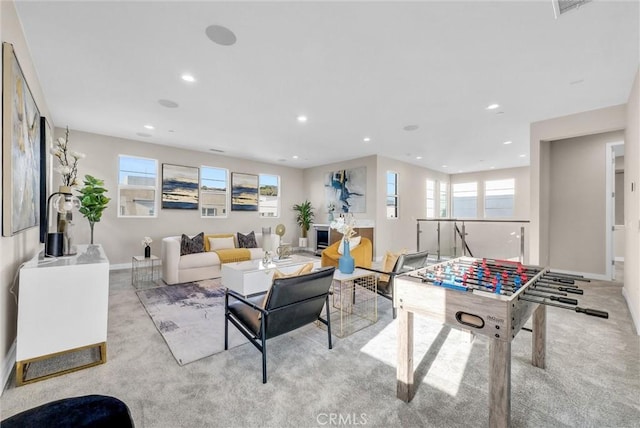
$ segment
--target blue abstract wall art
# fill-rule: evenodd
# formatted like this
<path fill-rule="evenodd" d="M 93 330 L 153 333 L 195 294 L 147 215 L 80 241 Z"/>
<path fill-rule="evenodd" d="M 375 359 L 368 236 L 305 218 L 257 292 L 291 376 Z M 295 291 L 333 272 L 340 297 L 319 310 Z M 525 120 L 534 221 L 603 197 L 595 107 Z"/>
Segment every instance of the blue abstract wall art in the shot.
<path fill-rule="evenodd" d="M 366 176 L 366 167 L 357 167 L 359 168 L 339 170 L 327 173 L 325 177 L 325 186 L 327 207 L 332 203 L 335 207 L 336 213 L 362 213 L 366 212 L 366 202 L 365 198 L 367 177 Z"/>

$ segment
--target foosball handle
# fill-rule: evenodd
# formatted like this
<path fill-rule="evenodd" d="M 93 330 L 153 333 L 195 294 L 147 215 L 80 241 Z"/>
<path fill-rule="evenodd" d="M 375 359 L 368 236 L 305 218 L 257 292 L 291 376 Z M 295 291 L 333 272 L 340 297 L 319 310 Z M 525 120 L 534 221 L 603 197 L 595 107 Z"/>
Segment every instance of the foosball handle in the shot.
<path fill-rule="evenodd" d="M 576 306 L 575 311 L 581 313 L 585 313 L 585 314 L 597 317 L 608 319 L 609 315 L 607 312 L 593 309 L 577 307 Z"/>
<path fill-rule="evenodd" d="M 575 299 L 562 297 L 550 296 L 549 297 L 550 299 L 561 303 L 573 305 L 577 305 L 578 303 L 579 302 Z"/>
<path fill-rule="evenodd" d="M 582 295 L 584 290 L 580 289 L 566 287 L 558 287 L 558 290 L 561 291 L 573 294 L 577 294 Z"/>

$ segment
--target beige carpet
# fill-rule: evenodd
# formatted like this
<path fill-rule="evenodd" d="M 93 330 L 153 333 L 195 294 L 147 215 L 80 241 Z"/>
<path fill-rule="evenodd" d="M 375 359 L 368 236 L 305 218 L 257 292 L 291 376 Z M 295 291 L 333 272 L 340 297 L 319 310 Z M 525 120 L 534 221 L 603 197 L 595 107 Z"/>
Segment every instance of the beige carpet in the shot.
<path fill-rule="evenodd" d="M 165 341 L 179 365 L 184 365 L 215 354 L 224 350 L 224 310 L 225 288 L 221 286 L 220 278 L 196 282 L 158 287 L 137 291 L 138 296 L 148 314 Z M 229 327 L 229 349 L 248 342 L 238 331 L 234 326 Z"/>

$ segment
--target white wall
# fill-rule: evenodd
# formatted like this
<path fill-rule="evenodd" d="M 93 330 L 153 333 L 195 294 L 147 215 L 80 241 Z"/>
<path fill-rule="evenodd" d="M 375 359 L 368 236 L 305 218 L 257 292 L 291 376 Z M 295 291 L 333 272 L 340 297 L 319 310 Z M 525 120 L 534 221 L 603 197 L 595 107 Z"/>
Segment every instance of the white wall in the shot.
<path fill-rule="evenodd" d="M 87 174 L 103 179 L 112 199 L 101 220 L 94 228 L 94 242 L 102 244 L 112 265 L 130 265 L 132 256 L 142 254 L 141 239 L 146 236 L 153 238 L 152 253 L 160 256 L 161 238 L 172 235 L 206 233 L 231 233 L 257 231 L 262 227 L 270 226 L 274 230 L 277 224 L 282 223 L 286 226 L 285 242 L 296 242 L 300 232 L 295 222 L 295 214 L 291 207 L 305 198 L 303 190 L 303 173 L 301 169 L 256 162 L 201 152 L 191 151 L 137 141 L 77 131 L 70 130 L 69 145 L 72 149 L 85 153 L 87 157 L 79 161 L 78 176 L 81 180 Z M 201 218 L 199 210 L 159 209 L 157 218 L 117 218 L 118 158 L 120 154 L 157 159 L 159 184 L 161 179 L 162 163 L 199 167 L 203 165 L 224 168 L 232 172 L 256 174 L 271 174 L 280 176 L 281 186 L 280 217 L 260 219 L 258 212 L 245 212 L 229 211 L 228 218 Z M 88 243 L 90 239 L 89 222 L 79 213 L 74 213 L 74 240 L 78 243 Z M 55 128 L 56 138 L 64 135 L 64 128 Z M 60 179 L 55 173 L 55 180 Z M 55 188 L 59 183 L 55 181 Z"/>
<path fill-rule="evenodd" d="M 551 185 L 550 181 L 551 149 L 550 141 L 613 131 L 623 130 L 626 125 L 626 105 L 620 105 L 532 123 L 530 127 L 530 166 L 531 192 L 530 196 L 531 220 L 530 260 L 532 264 L 549 265 L 549 258 L 550 191 Z"/>
<path fill-rule="evenodd" d="M 625 159 L 624 163 L 625 177 L 625 261 L 623 293 L 626 299 L 638 334 L 640 334 L 640 195 L 640 176 L 640 109 L 639 105 L 640 95 L 640 70 L 636 75 L 634 83 L 629 96 L 626 115 L 627 125 L 625 132 Z"/>
<path fill-rule="evenodd" d="M 606 189 L 607 177 L 607 143 L 624 142 L 624 132 L 617 131 L 552 141 L 550 147 L 550 200 L 549 233 L 549 266 L 553 269 L 591 274 L 605 278 L 612 259 L 607 260 L 607 217 L 606 202 L 610 195 L 611 189 Z"/>
<path fill-rule="evenodd" d="M 402 249 L 406 249 L 410 252 L 417 250 L 417 219 L 426 219 L 426 180 L 430 179 L 439 182 L 449 183 L 449 175 L 385 157 L 378 156 L 377 197 L 379 202 L 376 212 L 376 223 L 379 227 L 376 254 L 379 259 L 388 250 L 396 252 Z M 398 173 L 398 193 L 399 199 L 398 203 L 399 213 L 397 219 L 388 219 L 386 215 L 386 175 L 388 171 Z M 439 186 L 436 183 L 436 194 Z"/>
<path fill-rule="evenodd" d="M 15 349 L 13 345 L 16 333 L 17 307 L 13 296 L 9 291 L 13 283 L 13 279 L 20 264 L 34 256 L 40 249 L 38 226 L 10 237 L 0 237 L 0 355 L 2 362 L 0 367 L 1 385 L 5 384 L 15 361 Z M 14 3 L 10 1 L 1 1 L 0 6 L 0 40 L 13 44 L 14 50 L 22 69 L 23 73 L 42 116 L 50 118 L 50 114 L 42 92 L 16 12 Z M 0 198 L 2 198 L 2 191 L 0 187 Z"/>

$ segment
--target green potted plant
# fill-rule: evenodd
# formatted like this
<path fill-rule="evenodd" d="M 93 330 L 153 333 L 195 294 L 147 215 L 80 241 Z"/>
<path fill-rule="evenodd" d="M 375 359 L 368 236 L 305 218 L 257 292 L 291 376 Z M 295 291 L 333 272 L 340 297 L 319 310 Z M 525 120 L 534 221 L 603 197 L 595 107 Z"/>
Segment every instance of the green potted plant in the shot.
<path fill-rule="evenodd" d="M 84 187 L 79 190 L 81 206 L 79 210 L 88 220 L 90 225 L 91 235 L 90 243 L 93 244 L 94 230 L 95 223 L 100 221 L 103 212 L 106 208 L 110 199 L 104 195 L 108 190 L 104 188 L 104 181 L 89 175 L 85 175 L 84 182 L 83 181 Z"/>
<path fill-rule="evenodd" d="M 313 208 L 311 202 L 306 199 L 303 203 L 294 205 L 293 210 L 297 212 L 296 219 L 297 224 L 301 227 L 302 236 L 299 241 L 299 247 L 307 247 L 307 232 L 309 229 L 314 218 Z"/>

